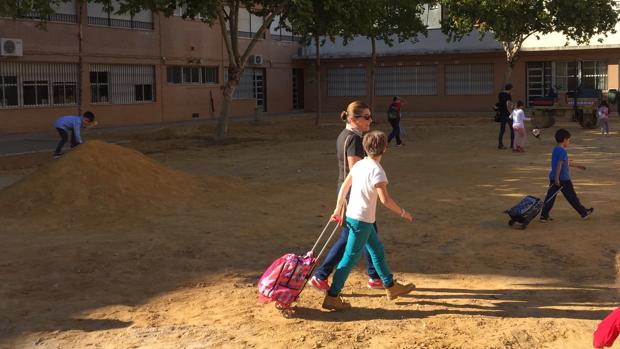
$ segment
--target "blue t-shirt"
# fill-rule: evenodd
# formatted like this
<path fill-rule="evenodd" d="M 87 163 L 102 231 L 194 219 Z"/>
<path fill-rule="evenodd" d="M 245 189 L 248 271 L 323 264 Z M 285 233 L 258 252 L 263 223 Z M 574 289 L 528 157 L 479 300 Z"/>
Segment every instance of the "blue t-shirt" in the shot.
<path fill-rule="evenodd" d="M 563 161 L 562 167 L 561 167 L 559 179 L 562 180 L 570 180 L 568 161 L 568 156 L 567 152 L 565 148 L 560 146 L 556 146 L 553 150 L 552 154 L 551 165 L 551 171 L 549 175 L 550 180 L 555 180 L 557 164 L 559 160 Z"/>

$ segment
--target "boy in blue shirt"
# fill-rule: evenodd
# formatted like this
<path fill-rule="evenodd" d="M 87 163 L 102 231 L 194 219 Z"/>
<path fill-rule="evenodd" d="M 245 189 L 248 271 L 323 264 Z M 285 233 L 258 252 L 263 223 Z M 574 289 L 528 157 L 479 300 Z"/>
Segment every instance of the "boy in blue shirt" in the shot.
<path fill-rule="evenodd" d="M 68 140 L 69 132 L 71 132 L 71 149 L 83 143 L 80 132 L 82 127 L 90 127 L 95 125 L 95 116 L 92 112 L 88 111 L 84 113 L 82 117 L 78 116 L 62 116 L 55 121 L 54 126 L 58 132 L 61 138 L 55 150 L 54 156 L 58 157 L 62 155 L 62 149 L 64 145 Z"/>
<path fill-rule="evenodd" d="M 568 155 L 566 149 L 570 143 L 571 134 L 566 129 L 559 129 L 555 135 L 557 145 L 552 151 L 551 170 L 549 175 L 550 185 L 545 200 L 540 219 L 541 222 L 547 222 L 553 219 L 549 215 L 555 201 L 555 195 L 558 190 L 561 190 L 566 199 L 571 205 L 580 215 L 584 219 L 591 215 L 594 209 L 590 208 L 586 209 L 580 202 L 575 192 L 569 173 L 569 167 L 575 167 L 585 171 L 585 166 L 579 165 L 568 160 Z"/>

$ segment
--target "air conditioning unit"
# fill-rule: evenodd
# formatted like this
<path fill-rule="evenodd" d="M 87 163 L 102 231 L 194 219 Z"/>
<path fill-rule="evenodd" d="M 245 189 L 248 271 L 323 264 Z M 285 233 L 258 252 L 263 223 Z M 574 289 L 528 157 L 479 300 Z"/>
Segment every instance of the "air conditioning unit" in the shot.
<path fill-rule="evenodd" d="M 264 62 L 263 56 L 261 55 L 251 55 L 250 58 L 250 63 L 256 65 L 262 65 Z"/>
<path fill-rule="evenodd" d="M 0 56 L 23 56 L 22 39 L 0 38 Z"/>

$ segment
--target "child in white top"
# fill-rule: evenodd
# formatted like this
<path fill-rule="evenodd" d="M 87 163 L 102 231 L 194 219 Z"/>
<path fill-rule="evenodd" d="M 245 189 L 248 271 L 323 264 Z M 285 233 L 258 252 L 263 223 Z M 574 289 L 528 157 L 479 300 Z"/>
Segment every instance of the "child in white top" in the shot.
<path fill-rule="evenodd" d="M 376 205 L 378 199 L 389 209 L 396 213 L 409 222 L 413 220 L 412 216 L 395 202 L 389 195 L 387 191 L 388 180 L 385 172 L 380 163 L 383 154 L 387 148 L 387 137 L 382 131 L 371 131 L 363 137 L 363 148 L 368 156 L 354 164 L 339 191 L 336 207 L 332 216 L 332 220 L 340 220 L 339 214 L 346 200 L 346 196 L 350 190 L 350 195 L 346 213 L 346 223 L 350 231 L 344 254 L 336 269 L 331 286 L 322 305 L 323 308 L 331 310 L 342 310 L 350 308 L 350 304 L 342 300 L 339 295 L 351 270 L 358 262 L 366 246 L 376 269 L 386 289 L 388 300 L 392 300 L 413 290 L 416 286 L 410 283 L 402 284 L 395 281 L 385 260 L 384 249 L 377 235 L 374 225 L 376 218 Z"/>
<path fill-rule="evenodd" d="M 609 109 L 608 105 L 606 101 L 601 101 L 601 102 L 597 110 L 597 117 L 599 124 L 601 128 L 601 134 L 608 135 L 609 135 L 609 131 L 608 120 Z"/>
<path fill-rule="evenodd" d="M 524 104 L 523 101 L 519 100 L 514 108 L 510 117 L 512 119 L 514 132 L 515 133 L 514 152 L 525 152 L 524 148 L 526 136 L 525 124 L 524 121 L 531 119 L 526 117 L 523 108 Z"/>

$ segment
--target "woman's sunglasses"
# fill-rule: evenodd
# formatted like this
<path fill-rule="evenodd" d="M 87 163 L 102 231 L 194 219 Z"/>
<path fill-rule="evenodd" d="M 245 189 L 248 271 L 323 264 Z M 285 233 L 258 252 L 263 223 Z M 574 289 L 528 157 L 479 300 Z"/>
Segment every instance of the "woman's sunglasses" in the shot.
<path fill-rule="evenodd" d="M 372 119 L 372 115 L 354 115 L 355 118 L 363 118 L 368 121 L 368 120 Z"/>

